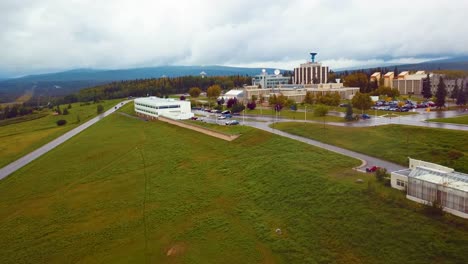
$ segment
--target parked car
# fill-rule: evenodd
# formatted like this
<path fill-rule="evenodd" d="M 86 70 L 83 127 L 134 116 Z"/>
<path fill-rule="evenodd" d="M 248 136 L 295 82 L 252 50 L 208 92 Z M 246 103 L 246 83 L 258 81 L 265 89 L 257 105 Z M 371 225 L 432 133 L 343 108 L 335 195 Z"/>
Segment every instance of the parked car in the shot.
<path fill-rule="evenodd" d="M 370 119 L 371 117 L 367 114 L 362 114 L 361 117 L 363 119 Z"/>
<path fill-rule="evenodd" d="M 347 107 L 350 105 L 346 103 L 342 103 L 338 105 L 341 107 Z"/>
<path fill-rule="evenodd" d="M 225 118 L 232 118 L 232 115 L 230 114 L 223 114 L 222 116 Z"/>
<path fill-rule="evenodd" d="M 226 121 L 225 124 L 228 125 L 237 125 L 240 123 L 236 120 L 228 120 L 230 121 Z"/>
<path fill-rule="evenodd" d="M 379 168 L 380 167 L 374 166 L 366 168 L 366 172 L 370 173 L 373 172 L 377 171 Z"/>
<path fill-rule="evenodd" d="M 229 110 L 224 110 L 226 111 L 222 111 L 221 114 L 226 115 L 227 114 L 231 114 L 231 111 Z"/>
<path fill-rule="evenodd" d="M 193 120 L 198 120 L 198 117 L 194 116 L 189 119 Z"/>

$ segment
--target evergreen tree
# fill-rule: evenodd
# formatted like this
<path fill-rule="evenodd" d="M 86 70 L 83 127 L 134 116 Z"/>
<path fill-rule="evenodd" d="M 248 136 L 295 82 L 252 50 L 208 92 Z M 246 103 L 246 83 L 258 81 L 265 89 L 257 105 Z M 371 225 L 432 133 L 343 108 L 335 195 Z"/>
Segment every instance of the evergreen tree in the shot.
<path fill-rule="evenodd" d="M 430 77 L 428 73 L 427 76 L 423 81 L 423 83 L 422 94 L 424 98 L 428 99 L 432 97 L 431 84 Z"/>
<path fill-rule="evenodd" d="M 444 81 L 442 77 L 440 77 L 438 87 L 436 93 L 436 101 L 435 103 L 436 107 L 440 109 L 441 108 L 445 106 L 445 101 L 447 94 L 446 86 Z"/>
<path fill-rule="evenodd" d="M 394 76 L 397 77 L 399 73 L 398 70 L 398 69 L 395 65 L 394 72 Z"/>
<path fill-rule="evenodd" d="M 459 80 L 455 79 L 455 85 L 451 93 L 450 98 L 452 99 L 456 99 L 458 95 L 459 89 L 458 85 L 458 81 Z"/>
<path fill-rule="evenodd" d="M 353 119 L 353 109 L 351 104 L 348 104 L 347 107 L 345 119 L 347 121 L 352 121 Z"/>
<path fill-rule="evenodd" d="M 466 101 L 468 96 L 468 89 L 465 87 L 464 89 L 464 83 L 462 82 L 460 91 L 458 92 L 456 100 L 456 104 L 460 106 L 466 105 Z"/>

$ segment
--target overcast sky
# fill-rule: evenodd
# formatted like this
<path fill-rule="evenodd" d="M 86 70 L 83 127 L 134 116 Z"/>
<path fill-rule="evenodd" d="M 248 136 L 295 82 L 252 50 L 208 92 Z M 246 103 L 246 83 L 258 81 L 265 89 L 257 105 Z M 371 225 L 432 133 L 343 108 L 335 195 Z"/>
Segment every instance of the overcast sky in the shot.
<path fill-rule="evenodd" d="M 317 59 L 335 68 L 366 65 L 387 61 L 398 62 L 416 62 L 428 58 L 463 55 L 468 55 L 467 0 L 401 0 L 382 1 L 360 0 L 238 0 L 231 1 L 211 0 L 179 0 L 175 1 L 145 0 L 0 0 L 0 75 L 21 75 L 40 72 L 58 71 L 76 68 L 123 68 L 166 65 L 224 65 L 270 67 L 289 69 L 309 58 L 308 53 L 314 51 L 319 53 Z"/>

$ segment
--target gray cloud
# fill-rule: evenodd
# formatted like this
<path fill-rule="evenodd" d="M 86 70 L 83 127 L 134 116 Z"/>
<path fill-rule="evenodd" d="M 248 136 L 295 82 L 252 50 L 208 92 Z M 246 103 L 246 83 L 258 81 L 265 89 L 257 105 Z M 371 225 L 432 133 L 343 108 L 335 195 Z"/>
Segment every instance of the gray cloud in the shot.
<path fill-rule="evenodd" d="M 407 1 L 395 0 L 391 1 L 289 0 L 231 1 L 201 0 L 197 1 L 111 0 L 92 1 L 88 0 L 27 0 L 11 1 L 0 1 L 0 72 L 17 75 L 82 67 L 105 68 L 118 68 L 174 64 L 272 66 L 287 68 L 307 59 L 307 53 L 312 50 L 319 51 L 319 58 L 337 68 L 362 63 L 372 63 L 395 58 L 399 60 L 415 60 L 419 57 L 468 54 L 468 31 L 464 23 L 465 10 L 468 10 L 468 2 L 464 0 L 438 1 Z"/>

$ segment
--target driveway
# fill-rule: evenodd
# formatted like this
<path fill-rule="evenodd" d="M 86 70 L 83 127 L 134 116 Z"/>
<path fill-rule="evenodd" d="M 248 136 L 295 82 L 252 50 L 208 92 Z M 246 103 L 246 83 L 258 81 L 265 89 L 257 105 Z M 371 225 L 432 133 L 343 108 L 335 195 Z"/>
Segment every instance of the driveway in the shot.
<path fill-rule="evenodd" d="M 17 160 L 0 169 L 0 180 L 4 178 L 18 170 L 49 151 L 71 138 L 86 129 L 117 110 L 123 105 L 124 105 L 132 100 L 128 100 L 117 104 L 116 106 L 86 122 L 79 126 L 71 130 L 59 137 L 41 147 Z M 117 109 L 114 108 L 117 107 Z"/>

